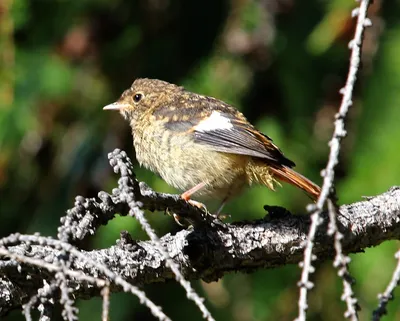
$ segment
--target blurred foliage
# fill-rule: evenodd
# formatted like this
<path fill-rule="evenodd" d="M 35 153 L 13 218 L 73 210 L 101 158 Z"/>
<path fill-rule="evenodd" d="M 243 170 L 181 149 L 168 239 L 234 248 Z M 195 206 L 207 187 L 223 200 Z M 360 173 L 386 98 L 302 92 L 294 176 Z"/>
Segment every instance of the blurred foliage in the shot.
<path fill-rule="evenodd" d="M 340 103 L 339 89 L 344 85 L 348 67 L 349 52 L 347 46 L 355 28 L 350 12 L 358 3 L 349 0 L 305 1 L 206 0 L 202 1 L 156 0 L 127 1 L 123 0 L 0 0 L 0 220 L 0 232 L 2 236 L 15 232 L 55 235 L 59 219 L 78 194 L 91 197 L 101 190 L 111 190 L 117 179 L 108 166 L 107 153 L 118 147 L 133 153 L 129 126 L 117 113 L 103 112 L 101 107 L 113 101 L 137 77 L 153 77 L 184 85 L 190 90 L 218 97 L 235 105 L 260 129 L 270 136 L 297 165 L 299 171 L 320 183 L 319 171 L 326 165 L 329 138 L 332 133 L 332 119 Z M 368 29 L 363 49 L 363 64 L 348 125 L 349 134 L 343 145 L 337 185 L 341 203 L 359 201 L 363 195 L 375 195 L 400 182 L 399 150 L 400 90 L 400 1 L 375 1 L 369 10 L 374 27 Z M 296 314 L 300 269 L 295 265 L 277 269 L 260 271 L 247 275 L 231 273 L 215 284 L 195 283 L 218 320 L 292 320 Z M 383 291 L 396 263 L 393 255 L 399 245 L 396 241 L 387 243 L 352 257 L 351 271 L 357 280 L 356 292 L 362 306 L 361 319 L 367 319 L 377 303 L 376 293 Z M 294 212 L 303 212 L 308 199 L 298 190 L 285 186 L 274 193 L 256 186 L 225 207 L 235 220 L 256 218 L 264 215 L 262 208 L 265 203 L 282 205 Z M 340 299 L 341 286 L 331 262 L 320 263 L 314 277 L 316 285 L 310 295 L 310 320 L 338 320 L 345 309 Z M 149 296 L 175 320 L 201 320 L 200 314 L 179 286 L 172 282 L 144 287 Z M 134 219 L 118 217 L 86 243 L 87 248 L 104 247 L 114 243 L 122 229 L 130 231 L 136 239 L 147 238 Z M 153 320 L 147 311 L 133 296 L 118 294 L 111 297 L 111 320 Z M 148 217 L 160 235 L 180 229 L 171 218 L 160 213 L 149 213 Z M 79 302 L 81 320 L 101 319 L 101 299 Z M 136 175 L 158 191 L 174 192 L 162 180 L 137 166 Z M 400 320 L 399 299 L 388 306 L 390 314 L 385 320 Z M 7 320 L 22 320 L 21 314 L 15 311 Z"/>

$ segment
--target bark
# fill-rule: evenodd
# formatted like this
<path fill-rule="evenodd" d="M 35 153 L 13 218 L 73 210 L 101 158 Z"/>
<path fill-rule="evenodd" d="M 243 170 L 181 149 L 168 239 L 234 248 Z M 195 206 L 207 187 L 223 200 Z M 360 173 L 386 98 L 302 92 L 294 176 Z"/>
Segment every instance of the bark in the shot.
<path fill-rule="evenodd" d="M 234 271 L 249 272 L 262 268 L 272 268 L 300 262 L 303 257 L 303 250 L 310 223 L 309 216 L 291 214 L 281 207 L 266 207 L 269 213 L 263 219 L 229 224 L 223 223 L 216 219 L 210 217 L 204 222 L 180 231 L 174 235 L 168 234 L 160 238 L 162 245 L 167 249 L 170 256 L 180 267 L 185 278 L 189 280 L 201 279 L 207 282 L 217 280 L 227 273 Z M 378 245 L 385 240 L 400 239 L 400 187 L 392 187 L 388 192 L 356 203 L 341 206 L 338 222 L 341 231 L 344 235 L 342 242 L 344 253 L 362 252 L 365 248 Z M 106 265 L 109 269 L 129 282 L 136 285 L 167 281 L 176 278 L 165 264 L 165 260 L 152 241 L 134 241 L 124 232 L 118 245 L 105 249 L 80 252 L 102 265 Z M 12 309 L 18 308 L 38 291 L 45 279 L 49 284 L 54 278 L 54 271 L 19 262 L 5 257 L 0 257 L 0 316 L 6 314 Z M 7 248 L 9 252 L 18 254 L 31 258 L 39 259 L 48 264 L 55 264 L 60 261 L 60 256 L 64 256 L 68 264 L 68 269 L 88 275 L 103 278 L 102 272 L 95 266 L 89 265 L 85 261 L 65 253 L 65 249 L 43 242 L 31 242 L 16 234 L 14 242 L 9 236 Z M 332 239 L 326 233 L 328 218 L 326 213 L 322 213 L 323 222 L 319 229 L 315 240 L 314 253 L 320 261 L 332 259 L 335 254 Z M 99 294 L 99 289 L 89 282 L 70 277 L 68 287 L 74 289 L 76 298 L 89 298 Z M 121 291 L 120 287 L 112 286 L 111 291 Z M 171 202 L 167 196 L 165 203 Z M 162 193 L 157 195 L 158 198 L 163 197 Z M 141 185 L 142 194 L 144 189 Z"/>

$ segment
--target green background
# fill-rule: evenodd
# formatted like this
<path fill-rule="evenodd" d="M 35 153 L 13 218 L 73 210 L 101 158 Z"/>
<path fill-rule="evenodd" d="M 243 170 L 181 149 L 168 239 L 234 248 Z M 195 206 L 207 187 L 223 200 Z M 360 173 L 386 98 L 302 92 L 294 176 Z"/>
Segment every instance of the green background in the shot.
<path fill-rule="evenodd" d="M 32 233 L 55 236 L 60 217 L 72 206 L 77 194 L 92 198 L 101 190 L 111 191 L 117 180 L 107 162 L 107 153 L 116 148 L 124 148 L 134 160 L 130 130 L 127 123 L 116 113 L 102 111 L 103 106 L 113 101 L 138 77 L 158 78 L 186 86 L 190 90 L 217 97 L 236 106 L 261 130 L 270 137 L 298 165 L 295 169 L 321 184 L 320 171 L 326 165 L 329 141 L 333 129 L 332 120 L 340 104 L 339 90 L 345 83 L 349 60 L 348 43 L 353 34 L 355 20 L 350 19 L 352 9 L 358 4 L 349 0 L 315 1 L 264 1 L 234 0 L 230 1 L 126 0 L 0 0 L 0 235 L 5 236 L 13 232 Z M 400 182 L 400 106 L 400 1 L 375 1 L 369 12 L 373 25 L 367 32 L 363 49 L 362 68 L 353 99 L 354 103 L 349 115 L 348 136 L 343 144 L 337 175 L 337 188 L 340 204 L 358 201 L 364 196 L 380 194 Z M 293 265 L 271 270 L 262 270 L 249 274 L 229 274 L 217 283 L 193 282 L 217 320 L 292 320 L 297 312 L 299 268 Z M 351 272 L 357 280 L 355 290 L 362 308 L 361 319 L 368 320 L 377 303 L 377 293 L 383 291 L 396 264 L 394 256 L 399 242 L 387 242 L 362 254 L 352 255 Z M 304 213 L 308 198 L 300 191 L 286 185 L 275 193 L 256 186 L 227 205 L 224 212 L 232 214 L 232 220 L 260 218 L 264 215 L 263 204 L 281 205 L 296 213 Z M 309 320 L 339 320 L 346 308 L 340 300 L 341 284 L 330 261 L 317 264 L 317 272 L 312 276 L 317 286 L 309 293 Z M 201 320 L 201 314 L 176 283 L 145 286 L 146 293 L 175 320 Z M 86 242 L 87 248 L 101 248 L 114 244 L 121 230 L 128 230 L 136 239 L 147 239 L 134 219 L 117 217 Z M 154 320 L 132 295 L 114 294 L 111 299 L 111 320 Z M 78 302 L 80 320 L 101 320 L 101 299 Z M 149 213 L 148 217 L 159 235 L 180 230 L 174 221 L 161 213 Z M 161 180 L 135 163 L 137 177 L 158 191 L 175 192 Z M 389 305 L 390 315 L 384 320 L 400 320 L 400 304 L 398 299 Z M 6 320 L 22 320 L 21 312 L 13 312 Z"/>

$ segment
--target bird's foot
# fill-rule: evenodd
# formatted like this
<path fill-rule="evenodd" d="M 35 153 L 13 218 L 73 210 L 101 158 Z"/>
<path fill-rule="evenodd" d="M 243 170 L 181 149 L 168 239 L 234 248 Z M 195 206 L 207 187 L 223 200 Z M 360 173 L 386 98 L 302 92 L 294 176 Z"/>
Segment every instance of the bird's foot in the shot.
<path fill-rule="evenodd" d="M 217 213 L 213 215 L 218 219 L 222 221 L 227 219 L 232 217 L 231 216 L 230 214 L 229 214 Z"/>
<path fill-rule="evenodd" d="M 172 213 L 172 215 L 174 219 L 177 224 L 183 227 L 186 227 L 187 224 L 184 224 L 184 220 L 179 215 L 175 213 Z"/>
<path fill-rule="evenodd" d="M 208 214 L 209 213 L 205 205 L 203 203 L 193 200 L 189 199 L 187 200 L 186 200 L 189 204 L 202 210 Z"/>
<path fill-rule="evenodd" d="M 175 213 L 171 211 L 167 208 L 164 212 L 170 216 L 172 216 L 176 223 L 181 226 L 184 227 L 188 224 L 186 224 L 184 223 L 184 219 L 182 217 Z"/>

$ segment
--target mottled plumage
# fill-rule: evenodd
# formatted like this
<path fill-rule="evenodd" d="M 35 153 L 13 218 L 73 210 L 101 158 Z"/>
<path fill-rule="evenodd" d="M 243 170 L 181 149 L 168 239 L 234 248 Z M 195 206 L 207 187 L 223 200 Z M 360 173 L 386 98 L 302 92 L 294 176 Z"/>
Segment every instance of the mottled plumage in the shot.
<path fill-rule="evenodd" d="M 220 100 L 190 92 L 181 87 L 163 81 L 152 79 L 137 79 L 128 90 L 123 93 L 117 102 L 104 107 L 104 109 L 117 109 L 132 126 L 133 141 L 139 163 L 159 175 L 169 184 L 183 191 L 189 191 L 181 195 L 188 200 L 192 195 L 220 199 L 223 203 L 240 193 L 244 187 L 253 183 L 263 184 L 273 190 L 277 180 L 285 181 L 304 190 L 315 200 L 319 195 L 321 189 L 309 180 L 291 169 L 295 165 L 291 160 L 287 159 L 271 139 L 254 128 L 238 110 Z"/>

